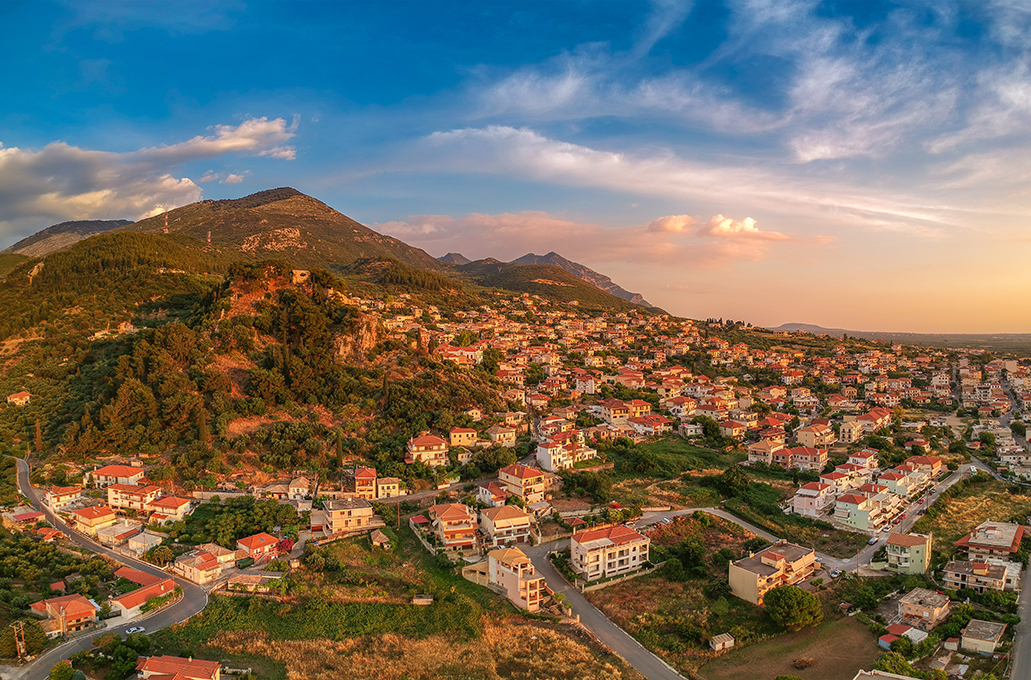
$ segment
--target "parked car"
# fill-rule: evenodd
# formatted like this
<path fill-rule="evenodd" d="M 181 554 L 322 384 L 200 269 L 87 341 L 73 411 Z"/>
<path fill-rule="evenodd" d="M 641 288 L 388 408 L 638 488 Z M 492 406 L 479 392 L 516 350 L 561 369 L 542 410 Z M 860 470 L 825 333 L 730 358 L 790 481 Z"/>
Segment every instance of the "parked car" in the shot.
<path fill-rule="evenodd" d="M 890 525 L 886 525 L 881 531 L 885 533 L 891 532 L 892 530 L 892 526 Z"/>
<path fill-rule="evenodd" d="M 919 504 L 923 504 L 925 502 L 924 499 L 925 498 L 920 498 L 918 501 Z"/>
<path fill-rule="evenodd" d="M 877 543 L 878 539 L 877 537 L 871 537 L 868 542 L 869 545 L 873 545 L 873 544 Z"/>
<path fill-rule="evenodd" d="M 127 628 L 126 634 L 138 633 L 142 633 L 146 631 L 144 627 L 133 627 L 128 629 Z"/>
<path fill-rule="evenodd" d="M 830 573 L 830 577 L 833 578 L 837 578 L 842 574 L 841 570 L 835 570 Z"/>

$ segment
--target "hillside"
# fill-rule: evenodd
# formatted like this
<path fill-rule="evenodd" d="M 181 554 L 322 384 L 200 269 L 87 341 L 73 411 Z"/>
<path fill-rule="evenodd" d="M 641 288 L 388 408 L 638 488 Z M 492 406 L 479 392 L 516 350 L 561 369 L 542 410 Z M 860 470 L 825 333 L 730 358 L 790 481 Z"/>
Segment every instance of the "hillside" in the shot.
<path fill-rule="evenodd" d="M 511 262 L 511 264 L 534 264 L 553 265 L 561 268 L 596 287 L 626 301 L 646 307 L 652 306 L 640 294 L 629 292 L 613 282 L 611 278 L 595 271 L 581 264 L 569 260 L 554 252 L 550 252 L 546 255 L 538 255 L 529 253 Z"/>
<path fill-rule="evenodd" d="M 66 249 L 78 242 L 93 235 L 131 224 L 130 220 L 79 220 L 60 223 L 42 230 L 16 243 L 0 252 L 4 254 L 16 254 L 32 257 L 43 257 L 51 253 Z"/>
<path fill-rule="evenodd" d="M 826 334 L 832 337 L 848 337 L 893 342 L 924 347 L 964 348 L 1010 352 L 1025 354 L 1031 352 L 1031 334 L 1011 333 L 967 334 L 896 332 L 890 331 L 863 331 L 834 328 L 825 328 L 817 325 L 798 323 L 788 323 L 768 330 L 779 332 L 801 332 L 816 335 Z"/>
<path fill-rule="evenodd" d="M 204 241 L 210 236 L 213 251 L 225 257 L 254 261 L 273 258 L 286 261 L 300 268 L 326 268 L 332 265 L 345 265 L 363 258 L 378 257 L 393 259 L 422 269 L 439 270 L 444 266 L 430 255 L 399 240 L 373 231 L 321 202 L 292 188 L 280 188 L 259 192 L 239 199 L 200 201 L 168 212 L 169 231 Z M 120 228 L 125 231 L 161 234 L 164 227 L 164 214 Z"/>
<path fill-rule="evenodd" d="M 9 273 L 30 259 L 28 256 L 11 253 L 0 253 L 0 281 L 6 278 Z"/>
<path fill-rule="evenodd" d="M 577 302 L 585 309 L 626 311 L 636 306 L 592 285 L 558 266 L 547 264 L 510 264 L 489 258 L 456 267 L 455 271 L 478 285 L 537 295 L 560 302 Z"/>
<path fill-rule="evenodd" d="M 450 252 L 439 258 L 440 261 L 450 264 L 459 265 L 464 265 L 472 262 L 473 261 L 459 253 Z"/>

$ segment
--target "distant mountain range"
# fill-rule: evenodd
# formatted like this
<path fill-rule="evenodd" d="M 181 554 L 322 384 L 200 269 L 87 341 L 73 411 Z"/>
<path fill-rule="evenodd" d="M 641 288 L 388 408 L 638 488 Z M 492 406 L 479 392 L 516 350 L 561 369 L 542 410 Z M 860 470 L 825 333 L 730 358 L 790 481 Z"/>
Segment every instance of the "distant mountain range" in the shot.
<path fill-rule="evenodd" d="M 32 257 L 42 257 L 53 252 L 65 249 L 90 236 L 133 223 L 128 220 L 80 220 L 60 223 L 42 230 L 16 243 L 0 252 L 4 254 L 14 254 Z"/>
<path fill-rule="evenodd" d="M 834 337 L 847 336 L 870 340 L 879 340 L 917 346 L 967 348 L 1006 351 L 1025 351 L 1031 347 L 1031 334 L 1009 333 L 971 334 L 920 333 L 880 331 L 873 332 L 821 327 L 817 325 L 800 323 L 788 323 L 768 330 L 772 331 L 805 332 L 817 335 L 824 334 Z"/>
<path fill-rule="evenodd" d="M 550 252 L 546 255 L 538 255 L 529 253 L 509 263 L 513 265 L 547 265 L 559 267 L 595 287 L 630 303 L 646 307 L 652 306 L 640 294 L 629 292 L 613 282 L 611 278 L 595 271 L 581 264 L 569 260 L 554 252 Z M 468 258 L 458 253 L 449 253 L 437 259 L 443 262 L 459 266 L 473 263 Z M 479 262 L 502 263 L 491 258 Z"/>

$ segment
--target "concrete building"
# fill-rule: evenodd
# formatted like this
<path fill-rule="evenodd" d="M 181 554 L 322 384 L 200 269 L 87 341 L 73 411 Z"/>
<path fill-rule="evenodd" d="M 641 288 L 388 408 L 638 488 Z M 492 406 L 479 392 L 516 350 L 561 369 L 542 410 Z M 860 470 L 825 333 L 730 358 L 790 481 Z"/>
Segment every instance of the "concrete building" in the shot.
<path fill-rule="evenodd" d="M 476 515 L 473 510 L 462 504 L 439 504 L 430 507 L 427 513 L 438 539 L 445 549 L 463 550 L 475 548 L 478 524 Z"/>
<path fill-rule="evenodd" d="M 630 573 L 639 569 L 648 561 L 650 539 L 625 526 L 617 526 L 577 533 L 571 537 L 571 562 L 574 572 L 586 580 L 591 581 Z"/>
<path fill-rule="evenodd" d="M 521 551 L 515 548 L 496 549 L 488 553 L 488 573 L 489 581 L 503 589 L 506 596 L 516 606 L 530 612 L 538 612 L 544 591 L 544 578 L 537 575 L 529 558 Z"/>
<path fill-rule="evenodd" d="M 834 502 L 833 486 L 819 482 L 808 482 L 800 487 L 792 499 L 792 509 L 795 514 L 816 518 L 821 517 Z"/>
<path fill-rule="evenodd" d="M 943 574 L 944 588 L 956 590 L 967 588 L 983 594 L 986 590 L 1005 590 L 1007 570 L 1004 566 L 985 562 L 957 561 L 950 561 L 944 569 Z"/>
<path fill-rule="evenodd" d="M 896 573 L 915 574 L 925 573 L 930 565 L 932 546 L 932 539 L 931 535 L 892 533 L 886 543 L 886 551 L 888 560 L 887 569 Z"/>
<path fill-rule="evenodd" d="M 898 613 L 904 623 L 915 628 L 925 631 L 929 631 L 947 619 L 950 612 L 950 599 L 945 595 L 924 588 L 916 588 L 900 599 L 898 605 Z"/>
<path fill-rule="evenodd" d="M 59 510 L 67 506 L 80 500 L 82 496 L 82 488 L 74 486 L 63 487 L 57 486 L 53 486 L 46 492 L 46 503 L 52 510 Z"/>
<path fill-rule="evenodd" d="M 97 621 L 96 607 L 86 598 L 78 593 L 50 599 L 28 605 L 33 612 L 46 617 L 45 621 L 41 622 L 42 627 L 49 638 L 59 637 L 82 629 Z"/>
<path fill-rule="evenodd" d="M 755 554 L 731 563 L 729 569 L 729 581 L 734 595 L 754 604 L 761 605 L 765 594 L 775 587 L 783 585 L 793 585 L 811 576 L 815 569 L 815 553 L 812 549 L 781 541 Z"/>
<path fill-rule="evenodd" d="M 1004 560 L 1009 560 L 1019 550 L 1024 534 L 1024 527 L 1018 524 L 997 522 L 985 522 L 977 527 L 969 534 L 954 544 L 965 551 L 968 559 L 974 561 L 987 561 L 993 558 Z"/>
<path fill-rule="evenodd" d="M 961 634 L 961 648 L 967 651 L 988 655 L 993 653 L 1001 641 L 1006 628 L 1006 624 L 972 619 L 963 630 Z"/>
<path fill-rule="evenodd" d="M 144 478 L 145 472 L 143 468 L 121 465 L 109 465 L 88 473 L 88 476 L 98 488 L 105 488 L 113 484 L 137 485 Z"/>
<path fill-rule="evenodd" d="M 535 503 L 544 500 L 545 476 L 541 470 L 516 463 L 503 468 L 499 472 L 499 482 L 512 493 L 520 497 L 527 503 Z"/>
<path fill-rule="evenodd" d="M 108 506 L 93 506 L 74 511 L 73 516 L 76 530 L 82 533 L 92 536 L 96 536 L 99 529 L 114 524 L 117 520 L 115 513 Z"/>
<path fill-rule="evenodd" d="M 312 531 L 321 531 L 328 535 L 349 534 L 356 534 L 361 533 L 384 526 L 382 519 L 375 514 L 371 502 L 363 498 L 340 498 L 324 502 L 322 511 L 315 511 L 311 512 Z"/>
<path fill-rule="evenodd" d="M 531 532 L 532 520 L 531 516 L 515 505 L 503 505 L 485 509 L 480 512 L 480 529 L 484 535 L 484 545 L 492 548 L 514 543 L 529 543 L 531 539 Z"/>
<path fill-rule="evenodd" d="M 416 462 L 421 462 L 431 467 L 447 466 L 450 462 L 448 456 L 448 445 L 444 440 L 425 431 L 418 436 L 407 441 L 405 462 L 409 464 Z"/>

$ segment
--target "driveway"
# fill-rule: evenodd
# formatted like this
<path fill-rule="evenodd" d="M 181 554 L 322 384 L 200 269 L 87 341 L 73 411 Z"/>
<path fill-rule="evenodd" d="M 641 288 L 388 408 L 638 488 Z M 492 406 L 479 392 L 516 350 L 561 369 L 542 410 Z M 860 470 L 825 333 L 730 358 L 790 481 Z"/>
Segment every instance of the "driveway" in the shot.
<path fill-rule="evenodd" d="M 18 470 L 17 479 L 19 491 L 26 497 L 34 508 L 44 513 L 54 526 L 64 532 L 71 542 L 95 553 L 107 556 L 123 564 L 156 576 L 171 578 L 182 588 L 183 596 L 179 602 L 149 616 L 132 620 L 123 624 L 111 626 L 97 633 L 117 633 L 124 636 L 126 629 L 141 625 L 150 633 L 186 620 L 203 610 L 206 606 L 208 598 L 207 592 L 201 587 L 188 581 L 172 576 L 154 565 L 117 553 L 76 532 L 68 526 L 38 499 L 36 492 L 29 482 L 29 466 L 24 460 L 16 459 Z M 16 680 L 46 680 L 53 664 L 78 652 L 92 648 L 92 635 L 84 635 L 53 648 L 27 665 L 8 672 L 6 677 Z"/>

